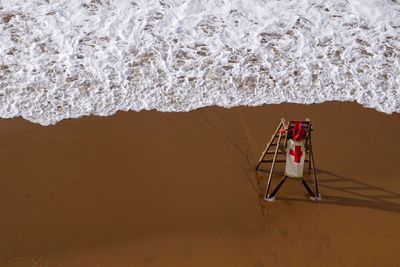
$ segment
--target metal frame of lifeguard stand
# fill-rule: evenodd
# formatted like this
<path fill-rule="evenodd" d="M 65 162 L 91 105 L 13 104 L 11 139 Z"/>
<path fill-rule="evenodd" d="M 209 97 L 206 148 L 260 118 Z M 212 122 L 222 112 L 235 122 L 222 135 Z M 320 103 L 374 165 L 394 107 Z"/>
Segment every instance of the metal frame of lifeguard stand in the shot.
<path fill-rule="evenodd" d="M 275 196 L 288 177 L 284 174 L 280 181 L 270 195 L 268 190 L 270 190 L 272 177 L 276 163 L 286 163 L 286 149 L 288 138 L 288 131 L 299 121 L 291 121 L 287 123 L 285 119 L 281 117 L 281 121 L 278 126 L 267 145 L 260 158 L 255 170 L 258 171 L 262 163 L 271 163 L 271 167 L 269 174 L 266 191 L 264 198 L 266 200 L 273 200 Z M 305 121 L 301 121 L 303 127 L 307 127 L 307 131 L 305 147 L 306 155 L 305 163 L 308 162 L 308 172 L 310 173 L 311 169 L 312 169 L 314 181 L 315 189 L 314 193 L 303 177 L 299 178 L 309 194 L 314 200 L 320 199 L 314 161 L 311 138 L 311 133 L 313 130 L 311 121 L 309 119 L 305 119 Z M 283 154 L 285 157 L 285 159 L 277 159 L 278 154 Z M 273 155 L 273 157 L 269 159 L 267 158 L 269 155 Z M 284 143 L 282 144 L 280 143 L 284 137 Z M 272 152 L 271 150 L 274 146 L 275 148 Z M 278 142 L 274 142 L 276 138 Z"/>

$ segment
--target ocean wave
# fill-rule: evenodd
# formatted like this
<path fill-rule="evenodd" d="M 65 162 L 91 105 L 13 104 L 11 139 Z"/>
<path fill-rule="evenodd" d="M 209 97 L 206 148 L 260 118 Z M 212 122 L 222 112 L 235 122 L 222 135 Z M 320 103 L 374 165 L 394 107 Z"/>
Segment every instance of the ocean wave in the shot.
<path fill-rule="evenodd" d="M 83 0 L 0 0 L 0 117 L 8 118 L 21 116 L 26 119 L 44 125 L 50 125 L 66 118 L 76 118 L 90 114 L 106 116 L 121 110 L 189 111 L 197 108 L 214 105 L 226 107 L 287 102 L 310 104 L 333 100 L 353 101 L 386 113 L 400 112 L 400 2 L 393 0 L 303 0 L 296 1 L 260 0 L 201 0 Z"/>

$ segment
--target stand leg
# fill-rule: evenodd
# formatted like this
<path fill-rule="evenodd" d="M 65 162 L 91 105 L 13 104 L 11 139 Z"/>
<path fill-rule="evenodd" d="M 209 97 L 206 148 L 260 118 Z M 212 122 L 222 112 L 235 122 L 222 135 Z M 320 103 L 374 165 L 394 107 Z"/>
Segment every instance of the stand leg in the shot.
<path fill-rule="evenodd" d="M 311 171 L 312 166 L 311 163 L 311 144 L 310 139 L 312 137 L 307 138 L 307 144 L 308 160 L 308 173 L 312 172 Z"/>
<path fill-rule="evenodd" d="M 281 180 L 274 190 L 273 191 L 268 197 L 268 195 L 265 197 L 269 198 L 273 198 L 279 190 L 286 180 L 288 178 L 285 176 L 283 176 Z"/>
<path fill-rule="evenodd" d="M 310 155 L 312 163 L 313 175 L 315 187 L 316 197 L 319 197 L 318 182 L 317 182 L 315 166 L 314 160 L 312 147 L 311 144 L 311 138 L 310 140 Z"/>
<path fill-rule="evenodd" d="M 270 189 L 271 180 L 275 164 L 278 151 L 281 138 L 281 133 L 279 133 L 278 141 L 276 146 L 274 155 L 270 172 L 269 171 L 269 176 L 267 186 L 265 197 L 266 198 L 268 198 L 269 189 Z"/>
<path fill-rule="evenodd" d="M 306 189 L 309 194 L 313 197 L 317 197 L 315 195 L 310 188 L 306 182 L 303 178 L 301 178 L 302 182 L 302 183 Z"/>

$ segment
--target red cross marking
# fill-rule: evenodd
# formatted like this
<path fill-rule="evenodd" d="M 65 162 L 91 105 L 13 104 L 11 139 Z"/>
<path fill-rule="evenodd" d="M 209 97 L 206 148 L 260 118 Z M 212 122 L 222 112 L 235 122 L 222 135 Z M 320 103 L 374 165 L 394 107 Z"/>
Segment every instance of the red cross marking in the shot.
<path fill-rule="evenodd" d="M 296 144 L 294 152 L 293 150 L 290 150 L 289 153 L 290 155 L 294 156 L 294 162 L 296 163 L 300 163 L 300 159 L 301 159 L 303 153 L 301 149 L 302 146 L 297 146 Z"/>

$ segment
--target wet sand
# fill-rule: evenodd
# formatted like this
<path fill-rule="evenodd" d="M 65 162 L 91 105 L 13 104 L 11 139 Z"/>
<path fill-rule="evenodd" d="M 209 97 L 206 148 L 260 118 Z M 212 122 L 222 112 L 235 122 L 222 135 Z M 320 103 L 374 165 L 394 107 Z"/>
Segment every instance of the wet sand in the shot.
<path fill-rule="evenodd" d="M 0 266 L 302 266 L 398 266 L 400 259 L 398 251 L 400 244 L 400 114 L 388 115 L 350 103 L 326 103 L 306 106 L 293 104 L 271 105 L 253 108 L 245 107 L 227 109 L 211 107 L 186 113 L 122 112 L 110 117 L 86 117 L 76 120 L 65 120 L 54 126 L 44 127 L 20 119 L 0 120 L 0 212 Z M 261 200 L 266 183 L 267 172 L 254 173 L 254 166 L 281 117 L 296 119 L 309 117 L 314 124 L 313 144 L 322 202 L 311 202 L 299 181 L 291 180 L 286 183 L 273 203 Z M 280 177 L 273 177 L 275 185 Z"/>

